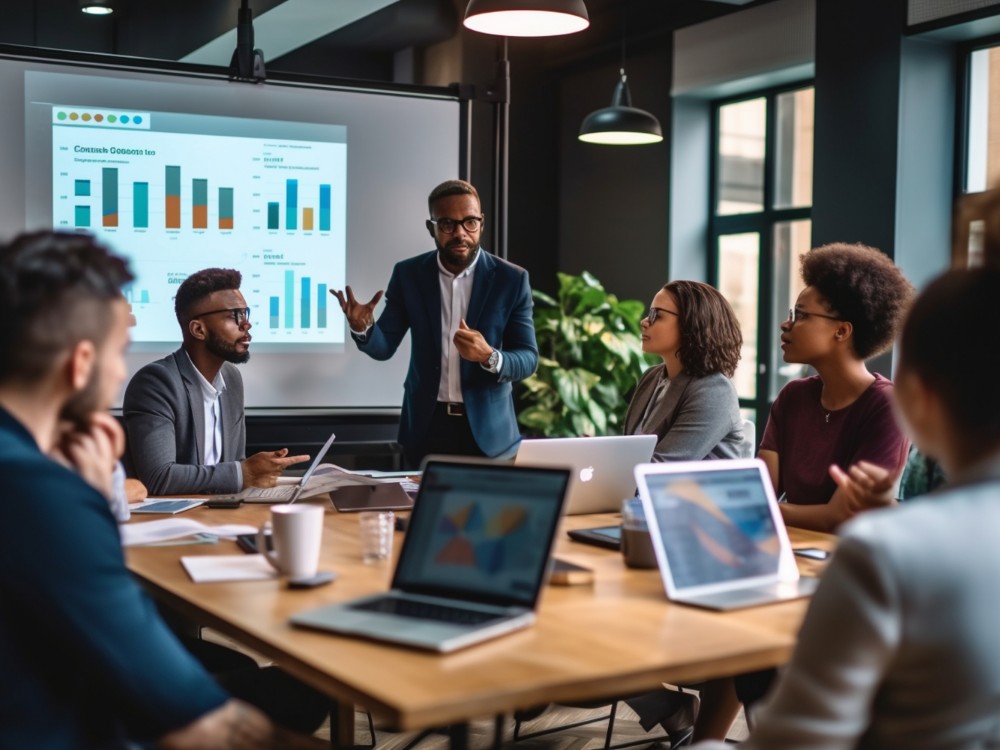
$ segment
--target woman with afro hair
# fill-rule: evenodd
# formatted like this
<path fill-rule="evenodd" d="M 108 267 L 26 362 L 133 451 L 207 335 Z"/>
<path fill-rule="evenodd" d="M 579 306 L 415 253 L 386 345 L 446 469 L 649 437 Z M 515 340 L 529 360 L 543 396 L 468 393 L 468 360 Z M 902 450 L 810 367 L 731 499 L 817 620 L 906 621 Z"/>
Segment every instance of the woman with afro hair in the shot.
<path fill-rule="evenodd" d="M 895 421 L 891 404 L 892 382 L 881 375 L 869 371 L 865 361 L 889 349 L 914 292 L 897 266 L 884 253 L 865 245 L 836 243 L 814 249 L 802 258 L 801 273 L 805 286 L 781 327 L 781 346 L 785 362 L 809 365 L 817 374 L 787 383 L 772 405 L 758 455 L 766 463 L 777 494 L 785 500 L 781 507 L 785 522 L 791 526 L 829 532 L 868 507 L 836 486 L 839 467 L 851 467 L 860 462 L 876 465 L 898 477 L 907 459 L 908 441 Z"/>

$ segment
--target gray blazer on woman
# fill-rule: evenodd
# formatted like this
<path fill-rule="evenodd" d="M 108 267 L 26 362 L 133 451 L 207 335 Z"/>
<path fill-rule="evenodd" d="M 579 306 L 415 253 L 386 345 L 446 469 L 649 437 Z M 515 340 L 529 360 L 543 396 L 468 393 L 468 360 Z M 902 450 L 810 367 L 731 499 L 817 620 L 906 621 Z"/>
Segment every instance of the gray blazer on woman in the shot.
<path fill-rule="evenodd" d="M 732 381 L 720 372 L 703 377 L 696 377 L 683 373 L 672 379 L 664 397 L 655 405 L 645 428 L 641 429 L 644 415 L 658 383 L 666 376 L 665 365 L 661 364 L 648 369 L 640 380 L 627 410 L 624 430 L 625 434 L 656 434 L 659 438 L 652 461 L 696 460 L 722 458 L 743 458 L 752 456 L 754 446 L 744 439 L 743 421 L 739 411 L 738 397 Z"/>
<path fill-rule="evenodd" d="M 125 463 L 128 474 L 143 482 L 151 495 L 206 494 L 223 494 L 239 492 L 242 488 L 242 474 L 239 462 L 245 458 L 244 392 L 242 378 L 235 364 L 223 363 L 222 373 L 226 388 L 220 397 L 220 412 L 222 420 L 222 454 L 220 462 L 213 466 L 203 466 L 205 438 L 204 401 L 196 370 L 182 347 L 173 354 L 142 367 L 130 381 L 124 394 L 123 411 L 127 441 Z"/>

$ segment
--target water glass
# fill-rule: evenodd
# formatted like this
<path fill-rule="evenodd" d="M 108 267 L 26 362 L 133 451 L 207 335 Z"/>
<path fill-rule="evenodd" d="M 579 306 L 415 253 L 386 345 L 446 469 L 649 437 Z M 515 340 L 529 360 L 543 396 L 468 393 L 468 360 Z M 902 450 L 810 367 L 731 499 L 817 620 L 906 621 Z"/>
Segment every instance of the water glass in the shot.
<path fill-rule="evenodd" d="M 359 513 L 359 520 L 363 563 L 370 564 L 391 558 L 392 554 L 395 525 L 395 517 L 393 511 L 364 511 Z"/>

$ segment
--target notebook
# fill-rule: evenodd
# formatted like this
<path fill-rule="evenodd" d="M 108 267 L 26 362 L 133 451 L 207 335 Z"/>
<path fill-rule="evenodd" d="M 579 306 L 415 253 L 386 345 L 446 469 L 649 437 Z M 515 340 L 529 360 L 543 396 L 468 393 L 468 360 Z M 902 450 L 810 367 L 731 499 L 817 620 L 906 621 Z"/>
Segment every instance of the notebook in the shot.
<path fill-rule="evenodd" d="M 583 514 L 618 511 L 623 499 L 635 496 L 636 486 L 633 473 L 636 465 L 649 462 L 653 454 L 657 440 L 656 435 L 627 435 L 619 436 L 537 439 L 524 439 L 520 444 L 514 462 L 517 466 L 565 466 L 571 468 L 571 477 L 565 514 Z"/>
<path fill-rule="evenodd" d="M 390 591 L 296 614 L 290 620 L 295 625 L 439 652 L 449 652 L 529 626 L 535 619 L 535 613 L 567 487 L 570 472 L 564 469 L 521 467 L 495 462 L 429 458 L 424 464 L 421 484 L 395 569 Z"/>
<path fill-rule="evenodd" d="M 306 493 L 307 484 L 335 439 L 335 434 L 331 433 L 323 446 L 317 453 L 305 473 L 300 478 L 280 478 L 277 486 L 269 488 L 250 487 L 232 496 L 250 503 L 275 503 L 294 502 L 301 497 L 307 497 L 313 494 L 318 494 L 329 489 L 319 489 L 314 493 Z"/>
<path fill-rule="evenodd" d="M 647 464 L 636 467 L 635 476 L 667 597 L 671 600 L 717 610 L 728 610 L 809 596 L 816 587 L 817 578 L 801 578 L 765 465 L 759 458 Z"/>

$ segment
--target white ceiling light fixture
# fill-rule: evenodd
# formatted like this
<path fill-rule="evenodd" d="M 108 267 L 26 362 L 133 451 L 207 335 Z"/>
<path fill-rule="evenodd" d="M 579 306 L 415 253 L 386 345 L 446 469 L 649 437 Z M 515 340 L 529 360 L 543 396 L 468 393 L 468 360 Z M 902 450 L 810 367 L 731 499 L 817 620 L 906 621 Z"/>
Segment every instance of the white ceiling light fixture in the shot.
<path fill-rule="evenodd" d="M 538 37 L 564 35 L 581 31 L 589 27 L 589 17 L 584 0 L 470 0 L 466 10 L 464 26 L 476 32 L 508 37 Z"/>
<path fill-rule="evenodd" d="M 80 0 L 80 8 L 82 12 L 91 15 L 111 15 L 114 11 L 112 0 Z"/>

